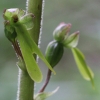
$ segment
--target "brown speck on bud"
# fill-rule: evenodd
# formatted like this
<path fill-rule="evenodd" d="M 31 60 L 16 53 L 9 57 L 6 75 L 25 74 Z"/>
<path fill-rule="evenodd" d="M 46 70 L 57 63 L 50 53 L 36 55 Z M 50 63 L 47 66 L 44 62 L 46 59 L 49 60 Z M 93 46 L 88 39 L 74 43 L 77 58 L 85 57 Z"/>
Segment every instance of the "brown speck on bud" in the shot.
<path fill-rule="evenodd" d="M 15 23 L 18 22 L 18 17 L 19 16 L 15 15 L 11 18 L 13 18 L 13 22 Z"/>

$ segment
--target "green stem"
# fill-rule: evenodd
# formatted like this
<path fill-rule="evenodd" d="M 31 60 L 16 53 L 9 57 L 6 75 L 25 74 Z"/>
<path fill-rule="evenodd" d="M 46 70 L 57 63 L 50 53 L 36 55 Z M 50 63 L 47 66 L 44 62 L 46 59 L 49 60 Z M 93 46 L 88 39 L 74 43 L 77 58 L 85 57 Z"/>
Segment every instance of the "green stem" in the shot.
<path fill-rule="evenodd" d="M 36 43 L 37 45 L 38 43 L 40 31 L 41 22 L 42 8 L 42 0 L 28 0 L 26 1 L 27 3 L 27 13 L 33 13 L 35 16 L 34 22 L 34 26 L 32 30 L 29 31 L 29 32 L 31 35 L 33 39 Z M 31 79 L 27 72 L 20 69 L 19 70 L 19 82 L 18 93 L 17 100 L 33 100 L 34 96 L 34 83 Z M 36 56 L 35 57 L 36 59 Z"/>
<path fill-rule="evenodd" d="M 27 13 L 33 13 L 35 17 L 34 20 L 34 25 L 33 29 L 29 31 L 33 39 L 36 43 L 37 45 L 38 43 L 39 37 L 41 25 L 42 19 L 41 20 L 42 16 L 42 8 L 44 5 L 43 4 L 43 0 L 27 0 L 27 5 L 26 3 L 27 8 L 25 9 L 27 9 Z"/>
<path fill-rule="evenodd" d="M 35 17 L 34 19 L 34 23 L 33 21 L 34 25 L 33 30 L 32 28 L 29 32 L 36 44 L 38 45 L 38 43 L 41 33 L 40 35 L 41 31 L 41 27 L 42 19 L 42 14 L 43 10 L 42 12 L 43 9 L 42 9 L 44 5 L 43 2 L 43 0 L 27 0 L 26 5 L 27 14 L 28 13 L 33 13 Z M 35 56 L 36 58 L 36 55 Z"/>
<path fill-rule="evenodd" d="M 37 45 L 38 43 L 40 31 L 41 23 L 42 8 L 42 3 L 43 5 L 42 0 L 28 0 L 26 1 L 27 3 L 27 9 L 26 7 L 27 13 L 32 13 L 35 15 L 34 24 L 33 30 L 32 28 L 29 32 L 31 35 L 33 39 L 36 43 Z M 34 96 L 34 83 L 29 76 L 28 73 L 21 70 L 19 70 L 19 85 L 18 94 L 17 98 L 19 98 L 16 100 L 33 100 Z"/>
<path fill-rule="evenodd" d="M 20 69 L 19 70 L 19 85 L 18 83 L 19 87 L 18 85 L 18 91 L 17 100 L 33 100 L 33 89 L 34 85 L 33 82 L 27 72 Z"/>

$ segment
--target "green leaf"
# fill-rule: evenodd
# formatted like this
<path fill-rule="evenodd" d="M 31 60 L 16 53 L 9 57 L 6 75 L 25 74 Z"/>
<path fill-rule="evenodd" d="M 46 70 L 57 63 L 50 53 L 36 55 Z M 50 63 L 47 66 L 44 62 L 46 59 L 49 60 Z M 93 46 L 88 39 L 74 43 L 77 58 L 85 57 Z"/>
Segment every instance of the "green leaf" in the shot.
<path fill-rule="evenodd" d="M 22 52 L 23 58 L 25 62 L 27 70 L 30 76 L 34 81 L 39 82 L 41 81 L 42 77 L 41 71 L 40 71 L 38 66 L 33 56 L 34 53 L 38 55 L 45 63 L 50 70 L 54 72 L 55 75 L 55 72 L 51 66 L 50 65 L 45 58 L 36 44 L 32 39 L 29 34 L 27 30 L 23 25 L 19 24 L 20 25 L 16 25 L 18 26 L 14 28 L 16 28 L 17 35 L 18 33 L 17 38 L 19 42 L 20 47 Z"/>
<path fill-rule="evenodd" d="M 64 46 L 67 47 L 73 48 L 77 46 L 79 38 L 79 31 L 76 32 L 72 34 L 67 38 L 63 41 Z"/>
<path fill-rule="evenodd" d="M 33 56 L 32 50 L 31 49 L 27 43 L 25 42 L 27 42 L 23 35 L 21 34 L 19 33 L 21 32 L 18 32 L 18 36 L 17 37 L 20 47 L 23 57 L 26 67 L 27 70 L 32 80 L 34 80 L 36 82 L 41 82 L 42 78 L 42 74 Z"/>
<path fill-rule="evenodd" d="M 94 86 L 94 79 L 93 81 L 94 75 L 92 71 L 87 65 L 85 61 L 85 58 L 80 50 L 76 48 L 73 48 L 71 49 L 74 56 L 74 58 L 78 67 L 79 70 L 83 77 L 84 78 L 87 80 L 91 81 L 93 88 Z"/>
<path fill-rule="evenodd" d="M 46 92 L 39 93 L 33 97 L 35 97 L 35 99 L 33 100 L 44 100 L 50 96 L 51 96 L 58 91 L 59 87 L 58 87 L 53 91 L 48 93 Z"/>

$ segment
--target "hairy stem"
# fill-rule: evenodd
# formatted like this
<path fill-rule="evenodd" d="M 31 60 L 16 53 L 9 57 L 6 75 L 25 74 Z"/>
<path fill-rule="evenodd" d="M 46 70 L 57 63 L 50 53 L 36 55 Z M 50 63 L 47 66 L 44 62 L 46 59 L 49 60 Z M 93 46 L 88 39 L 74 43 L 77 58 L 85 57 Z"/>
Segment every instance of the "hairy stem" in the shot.
<path fill-rule="evenodd" d="M 27 0 L 26 6 L 28 7 L 26 7 L 27 13 L 33 13 L 35 17 L 34 20 L 34 25 L 33 29 L 29 31 L 32 37 L 36 43 L 37 45 L 38 43 L 39 38 L 41 31 L 40 33 L 41 29 L 42 17 L 42 9 L 44 5 L 43 2 L 43 0 Z"/>
<path fill-rule="evenodd" d="M 50 80 L 51 75 L 51 71 L 52 70 L 48 69 L 47 76 L 44 84 L 40 90 L 39 93 L 44 92 L 44 91 L 48 84 Z"/>
<path fill-rule="evenodd" d="M 27 0 L 26 3 L 26 8 L 27 12 L 25 13 L 33 13 L 35 17 L 34 20 L 34 25 L 33 30 L 32 28 L 29 32 L 36 44 L 38 45 L 40 31 L 42 19 L 41 20 L 42 12 L 42 8 L 43 4 L 42 0 Z M 24 70 L 19 69 L 19 85 L 17 100 L 33 100 L 34 96 L 34 83 L 31 79 L 27 72 L 22 71 Z M 33 56 L 36 58 L 36 55 Z"/>
<path fill-rule="evenodd" d="M 20 69 L 19 70 L 19 84 L 18 89 L 17 100 L 33 100 L 33 89 L 34 83 L 33 85 L 33 80 L 31 80 L 31 79 L 27 72 Z"/>
<path fill-rule="evenodd" d="M 34 27 L 30 30 L 29 31 L 30 34 L 37 45 L 39 44 L 37 43 L 41 41 L 39 41 L 41 36 L 42 31 L 41 33 L 42 29 L 42 26 L 41 26 L 43 14 L 42 11 L 43 13 L 44 2 L 43 4 L 44 0 L 27 0 L 26 5 L 27 14 L 28 13 L 33 13 L 35 17 L 34 20 L 33 24 L 34 22 Z M 36 55 L 34 55 L 35 57 L 36 59 Z"/>

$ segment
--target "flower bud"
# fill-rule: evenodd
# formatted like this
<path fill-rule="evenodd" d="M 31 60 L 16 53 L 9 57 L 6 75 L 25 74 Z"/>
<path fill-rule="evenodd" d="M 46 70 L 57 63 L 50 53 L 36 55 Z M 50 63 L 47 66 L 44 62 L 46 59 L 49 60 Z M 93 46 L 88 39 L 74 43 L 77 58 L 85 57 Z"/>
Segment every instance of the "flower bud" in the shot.
<path fill-rule="evenodd" d="M 33 22 L 34 15 L 32 13 L 28 13 L 30 14 L 27 14 L 21 17 L 19 21 L 20 23 L 25 25 L 27 30 L 28 30 L 32 29 L 34 25 Z"/>
<path fill-rule="evenodd" d="M 17 8 L 12 8 L 10 9 L 6 9 L 3 14 L 4 19 L 7 20 L 11 20 L 13 16 L 17 15 L 19 11 L 19 9 Z"/>
<path fill-rule="evenodd" d="M 50 65 L 53 67 L 59 62 L 63 55 L 64 49 L 63 50 L 63 45 L 60 43 L 56 41 L 53 41 L 49 43 L 46 49 L 45 56 Z"/>
<path fill-rule="evenodd" d="M 8 24 L 6 23 L 4 31 L 5 33 L 6 38 L 7 37 L 10 42 L 14 42 L 16 37 L 17 37 L 17 33 L 16 33 L 15 29 Z"/>
<path fill-rule="evenodd" d="M 68 39 L 67 37 L 63 42 L 63 43 L 65 47 L 69 47 L 73 48 L 77 46 L 79 38 L 79 31 L 75 32 L 69 36 L 68 35 Z"/>
<path fill-rule="evenodd" d="M 60 42 L 62 42 L 63 41 L 65 37 L 67 37 L 68 34 L 70 30 L 71 26 L 71 24 L 70 23 L 66 24 L 67 23 L 61 23 L 61 24 L 57 26 L 53 33 L 53 35 L 54 39 Z"/>
<path fill-rule="evenodd" d="M 21 23 L 22 24 L 25 26 L 27 30 L 29 30 L 33 28 L 33 21 L 34 15 L 31 13 L 29 13 L 25 14 L 25 11 L 21 9 L 16 8 L 12 8 L 10 9 L 6 9 L 4 12 L 3 16 L 5 20 L 9 20 L 10 23 L 14 25 L 15 25 L 16 22 L 17 25 Z"/>

